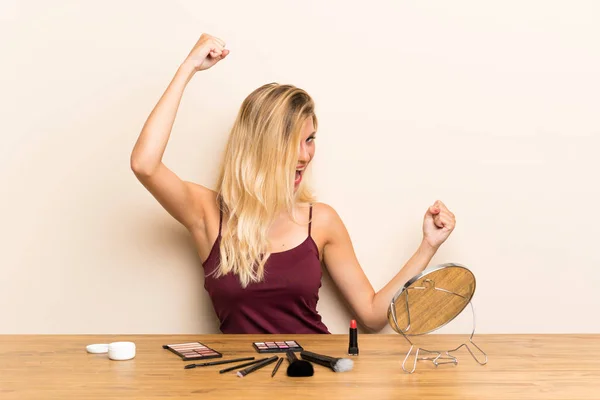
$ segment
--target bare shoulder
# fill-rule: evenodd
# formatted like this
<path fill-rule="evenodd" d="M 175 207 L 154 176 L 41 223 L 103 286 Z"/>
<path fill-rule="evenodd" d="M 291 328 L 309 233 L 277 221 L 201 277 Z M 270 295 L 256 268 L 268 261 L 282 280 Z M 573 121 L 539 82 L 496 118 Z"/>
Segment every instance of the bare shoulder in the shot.
<path fill-rule="evenodd" d="M 334 208 L 330 205 L 326 203 L 320 202 L 315 202 L 313 205 L 313 214 L 318 214 L 321 222 L 332 222 L 332 220 L 340 218 L 338 214 Z"/>
<path fill-rule="evenodd" d="M 316 202 L 313 206 L 313 224 L 315 230 L 319 232 L 324 245 L 325 245 L 335 240 L 340 234 L 345 235 L 346 229 L 340 216 L 334 208 L 328 204 L 320 202 Z"/>

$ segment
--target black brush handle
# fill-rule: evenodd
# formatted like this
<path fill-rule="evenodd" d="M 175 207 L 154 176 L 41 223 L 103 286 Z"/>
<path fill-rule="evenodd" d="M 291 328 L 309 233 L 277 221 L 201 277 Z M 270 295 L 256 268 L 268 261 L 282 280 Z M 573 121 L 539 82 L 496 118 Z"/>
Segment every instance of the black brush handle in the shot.
<path fill-rule="evenodd" d="M 186 369 L 190 369 L 198 367 L 211 366 L 224 364 L 238 362 L 252 360 L 256 359 L 253 357 L 246 357 L 244 358 L 239 358 L 235 359 L 223 360 L 212 362 L 189 364 L 184 367 Z"/>
<path fill-rule="evenodd" d="M 290 364 L 298 360 L 298 359 L 294 352 L 290 350 L 289 349 L 286 353 L 287 358 Z"/>
<path fill-rule="evenodd" d="M 280 366 L 284 359 L 280 357 L 272 372 L 271 377 L 273 378 L 278 370 Z"/>
<path fill-rule="evenodd" d="M 338 359 L 339 358 L 335 358 L 315 353 L 307 351 L 303 351 L 301 354 L 302 359 L 314 363 L 331 368 L 333 368 L 333 366 Z"/>
<path fill-rule="evenodd" d="M 269 358 L 263 358 L 257 360 L 251 361 L 247 363 L 237 365 L 224 369 L 220 370 L 219 373 L 224 373 L 232 371 L 236 369 L 242 368 L 245 367 L 262 362 L 267 360 Z"/>
<path fill-rule="evenodd" d="M 241 377 L 245 376 L 274 362 L 280 357 L 277 356 L 273 356 L 261 362 L 255 364 L 246 368 L 246 369 L 238 371 L 237 374 L 240 378 Z"/>

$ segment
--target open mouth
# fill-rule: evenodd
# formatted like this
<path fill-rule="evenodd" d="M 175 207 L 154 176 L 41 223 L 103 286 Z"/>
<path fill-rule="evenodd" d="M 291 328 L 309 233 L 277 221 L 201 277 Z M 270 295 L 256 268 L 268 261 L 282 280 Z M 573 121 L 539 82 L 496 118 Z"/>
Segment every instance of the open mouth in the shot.
<path fill-rule="evenodd" d="M 299 184 L 302 179 L 302 175 L 304 171 L 302 170 L 296 170 L 295 177 L 295 184 Z"/>

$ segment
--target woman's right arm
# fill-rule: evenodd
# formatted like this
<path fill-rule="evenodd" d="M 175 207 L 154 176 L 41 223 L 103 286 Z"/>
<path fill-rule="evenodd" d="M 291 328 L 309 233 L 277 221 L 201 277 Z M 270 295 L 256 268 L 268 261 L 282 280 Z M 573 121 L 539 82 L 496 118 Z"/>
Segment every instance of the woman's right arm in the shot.
<path fill-rule="evenodd" d="M 204 191 L 209 192 L 209 190 L 199 185 L 183 181 L 163 164 L 162 160 L 182 96 L 185 88 L 195 73 L 209 68 L 227 56 L 229 51 L 224 49 L 225 43 L 219 39 L 203 33 L 198 41 L 188 56 L 178 69 L 173 79 L 147 119 L 132 151 L 130 161 L 132 170 L 138 179 L 166 210 L 176 219 L 188 228 L 192 228 L 198 224 L 203 217 L 201 205 Z"/>

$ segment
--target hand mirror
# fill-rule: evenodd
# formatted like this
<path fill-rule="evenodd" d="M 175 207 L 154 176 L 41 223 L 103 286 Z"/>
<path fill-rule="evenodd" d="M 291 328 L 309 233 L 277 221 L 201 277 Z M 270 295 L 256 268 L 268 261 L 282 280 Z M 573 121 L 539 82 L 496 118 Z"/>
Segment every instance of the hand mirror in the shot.
<path fill-rule="evenodd" d="M 475 329 L 475 316 L 472 301 L 476 286 L 475 276 L 469 269 L 462 265 L 454 263 L 449 263 L 427 269 L 407 282 L 401 290 L 396 293 L 388 309 L 388 321 L 393 329 L 407 340 L 411 346 L 402 365 L 404 371 L 410 373 L 415 372 L 417 361 L 422 360 L 432 361 L 436 365 L 452 363 L 456 365 L 458 361 L 456 357 L 450 354 L 465 346 L 469 352 L 478 363 L 482 365 L 487 364 L 487 356 L 472 340 Z M 473 330 L 469 339 L 470 344 L 464 343 L 455 349 L 444 351 L 431 351 L 418 347 L 414 357 L 414 364 L 412 370 L 406 370 L 406 362 L 415 347 L 408 337 L 423 335 L 437 330 L 454 320 L 469 304 L 473 313 Z M 486 358 L 482 362 L 474 354 L 469 344 L 475 348 Z M 434 355 L 419 357 L 419 353 L 429 353 Z"/>

